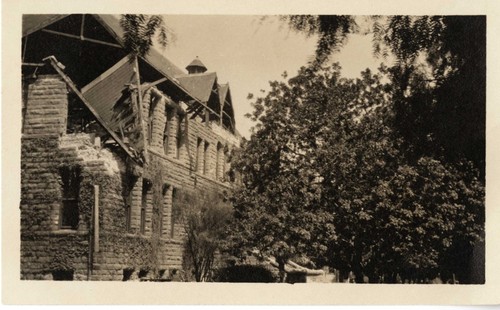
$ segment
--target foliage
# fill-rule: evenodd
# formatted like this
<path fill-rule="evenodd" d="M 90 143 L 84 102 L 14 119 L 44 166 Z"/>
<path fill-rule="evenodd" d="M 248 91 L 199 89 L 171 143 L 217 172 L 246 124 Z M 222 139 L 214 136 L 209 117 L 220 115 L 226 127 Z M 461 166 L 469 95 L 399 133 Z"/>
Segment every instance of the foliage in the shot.
<path fill-rule="evenodd" d="M 424 155 L 438 157 L 447 162 L 460 162 L 463 157 L 474 162 L 484 180 L 485 156 L 485 105 L 486 83 L 486 16 L 371 16 L 371 32 L 373 36 L 373 51 L 375 55 L 387 57 L 391 53 L 396 57 L 396 63 L 390 70 L 390 78 L 396 87 L 394 99 L 395 111 L 398 115 L 394 126 L 412 147 L 417 156 Z M 353 17 L 343 16 L 330 16 L 292 15 L 282 17 L 292 29 L 302 32 L 309 36 L 318 35 L 318 45 L 315 60 L 324 63 L 331 52 L 337 50 L 348 38 L 348 34 L 360 31 Z"/>
<path fill-rule="evenodd" d="M 486 18 L 482 16 L 439 16 L 407 17 L 396 16 L 388 18 L 387 35 L 383 37 L 385 44 L 389 45 L 399 62 L 392 70 L 392 80 L 399 86 L 395 101 L 395 108 L 398 115 L 399 126 L 395 124 L 397 129 L 414 148 L 416 153 L 442 158 L 446 162 L 460 162 L 464 157 L 472 161 L 480 171 L 484 184 L 485 151 L 486 33 Z M 425 58 L 425 62 L 418 59 Z"/>
<path fill-rule="evenodd" d="M 221 268 L 217 270 L 214 281 L 218 282 L 245 283 L 271 283 L 278 282 L 278 277 L 268 268 L 264 266 L 260 265 L 235 265 Z"/>
<path fill-rule="evenodd" d="M 128 14 L 121 15 L 120 24 L 124 31 L 124 35 L 123 39 L 125 48 L 134 55 L 145 56 L 153 44 L 153 39 L 156 33 L 158 36 L 158 42 L 163 48 L 167 45 L 169 37 L 167 36 L 168 30 L 161 15 Z"/>
<path fill-rule="evenodd" d="M 340 15 L 319 15 L 315 16 L 311 15 L 286 15 L 279 18 L 283 21 L 287 22 L 291 28 L 299 32 L 303 32 L 308 36 L 319 34 L 318 42 L 316 48 L 316 57 L 313 61 L 321 63 L 324 62 L 332 51 L 337 50 L 347 39 L 348 34 L 353 33 L 357 30 L 357 26 L 352 16 Z"/>
<path fill-rule="evenodd" d="M 205 193 L 199 192 L 190 192 L 180 191 L 176 196 L 175 204 L 179 206 L 180 215 L 179 213 L 180 221 L 183 223 L 186 235 L 184 258 L 183 262 L 186 269 L 190 270 L 197 282 L 204 281 L 211 281 L 213 274 L 215 264 L 216 256 L 224 241 L 224 235 L 227 223 L 231 220 L 231 208 L 218 193 L 211 191 Z"/>
<path fill-rule="evenodd" d="M 393 273 L 410 273 L 434 270 L 452 265 L 448 251 L 456 244 L 469 245 L 478 240 L 484 224 L 484 188 L 479 179 L 478 170 L 466 159 L 454 164 L 421 154 L 415 154 L 409 144 L 394 126 L 399 117 L 393 100 L 398 91 L 392 84 L 382 82 L 391 72 L 382 66 L 379 73 L 373 74 L 368 70 L 362 73 L 362 78 L 353 80 L 341 78 L 339 66 L 323 67 L 317 64 L 300 70 L 297 76 L 285 82 L 271 82 L 271 91 L 263 98 L 257 98 L 254 104 L 255 110 L 251 116 L 258 124 L 255 131 L 235 161 L 234 168 L 242 173 L 244 186 L 233 197 L 235 217 L 232 240 L 236 254 L 242 256 L 255 248 L 265 255 L 274 256 L 281 265 L 294 256 L 306 254 L 318 265 L 327 264 L 335 268 L 354 271 L 359 281 L 364 273 L 374 282 L 384 275 L 390 278 Z"/>

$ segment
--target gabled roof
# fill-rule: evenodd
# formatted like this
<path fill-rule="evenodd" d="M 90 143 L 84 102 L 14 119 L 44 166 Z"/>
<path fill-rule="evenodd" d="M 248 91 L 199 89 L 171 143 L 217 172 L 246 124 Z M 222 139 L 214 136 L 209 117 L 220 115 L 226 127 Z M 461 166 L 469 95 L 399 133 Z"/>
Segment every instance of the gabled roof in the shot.
<path fill-rule="evenodd" d="M 68 14 L 64 15 L 58 14 L 27 14 L 23 16 L 22 33 L 23 37 L 46 27 L 51 24 L 68 16 Z M 179 68 L 154 48 L 151 48 L 148 53 L 144 58 L 148 62 L 162 73 L 171 77 L 178 75 L 185 74 L 185 71 Z M 123 39 L 124 32 L 120 24 L 120 20 L 116 16 L 109 14 L 90 14 L 102 24 L 115 39 L 119 44 L 123 45 Z"/>
<path fill-rule="evenodd" d="M 208 102 L 215 83 L 216 83 L 217 77 L 215 72 L 209 72 L 211 73 L 194 74 L 178 76 L 176 78 L 180 83 L 187 91 L 198 99 L 203 102 Z"/>
<path fill-rule="evenodd" d="M 22 35 L 23 37 L 39 30 L 55 22 L 68 16 L 68 14 L 64 15 L 60 14 L 24 14 L 22 17 Z"/>
<path fill-rule="evenodd" d="M 221 104 L 225 101 L 230 101 L 230 92 L 227 84 L 220 87 L 217 83 L 217 77 L 215 72 L 207 73 L 208 72 L 187 75 L 184 70 L 179 68 L 154 48 L 151 48 L 146 56 L 141 58 L 147 63 L 164 76 L 183 93 L 195 100 L 202 105 L 208 104 L 211 95 L 214 90 L 219 92 L 218 98 Z M 23 37 L 31 34 L 71 15 L 47 14 L 39 14 L 37 15 L 23 15 Z M 107 14 L 87 14 L 93 18 L 112 36 L 107 39 L 113 42 L 107 42 L 117 44 L 123 46 L 123 39 L 124 32 L 120 24 L 119 16 Z M 205 67 L 197 58 L 189 65 Z M 234 123 L 234 110 L 231 114 Z"/>
<path fill-rule="evenodd" d="M 226 99 L 226 97 L 228 93 L 229 88 L 229 84 L 220 84 L 218 89 L 219 93 L 219 98 L 222 105 Z"/>
<path fill-rule="evenodd" d="M 159 52 L 155 48 L 151 48 L 145 58 L 148 62 L 164 74 L 173 77 L 182 74 L 186 72 L 178 67 Z M 108 26 L 108 31 L 115 34 L 115 37 L 121 44 L 124 33 L 119 20 L 116 16 L 108 14 L 93 14 L 93 16 L 102 21 L 104 26 Z"/>

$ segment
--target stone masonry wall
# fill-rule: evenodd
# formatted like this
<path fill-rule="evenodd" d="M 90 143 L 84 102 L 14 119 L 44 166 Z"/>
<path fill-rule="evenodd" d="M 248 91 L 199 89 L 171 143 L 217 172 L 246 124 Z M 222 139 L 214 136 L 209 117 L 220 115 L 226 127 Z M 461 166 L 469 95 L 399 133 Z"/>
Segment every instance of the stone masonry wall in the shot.
<path fill-rule="evenodd" d="M 175 189 L 204 190 L 228 190 L 232 186 L 227 182 L 222 182 L 223 170 L 229 168 L 223 151 L 235 146 L 222 136 L 214 133 L 210 126 L 188 116 L 181 116 L 166 106 L 169 99 L 165 97 L 153 106 L 151 139 L 148 149 L 148 163 L 140 175 L 131 173 L 123 154 L 93 145 L 91 134 L 66 134 L 67 104 L 67 91 L 65 83 L 56 75 L 39 76 L 29 87 L 22 139 L 21 178 L 21 279 L 52 279 L 54 271 L 71 271 L 75 280 L 87 279 L 88 268 L 92 269 L 91 280 L 118 280 L 160 275 L 169 278 L 170 271 L 182 268 L 183 240 L 183 226 L 174 221 L 172 199 Z M 60 216 L 62 193 L 61 167 L 80 167 L 81 173 L 78 207 L 79 219 L 77 229 L 60 229 Z M 143 184 L 153 181 L 158 167 L 164 172 L 163 203 L 158 207 L 161 212 L 154 212 L 152 191 L 145 193 L 145 218 L 141 219 L 141 209 L 143 205 Z M 99 204 L 99 251 L 93 253 L 92 263 L 89 264 L 91 246 L 91 216 L 94 203 L 94 185 L 100 185 Z M 198 137 L 208 144 L 206 157 L 207 172 L 196 171 L 196 145 Z M 143 121 L 148 122 L 150 102 L 144 99 L 143 112 Z M 161 216 L 161 230 L 153 227 L 154 216 Z M 129 228 L 127 226 L 127 206 L 130 206 Z M 140 232 L 141 221 L 145 221 L 145 232 Z M 183 135 L 177 134 L 180 120 Z M 216 175 L 222 178 L 216 181 Z"/>

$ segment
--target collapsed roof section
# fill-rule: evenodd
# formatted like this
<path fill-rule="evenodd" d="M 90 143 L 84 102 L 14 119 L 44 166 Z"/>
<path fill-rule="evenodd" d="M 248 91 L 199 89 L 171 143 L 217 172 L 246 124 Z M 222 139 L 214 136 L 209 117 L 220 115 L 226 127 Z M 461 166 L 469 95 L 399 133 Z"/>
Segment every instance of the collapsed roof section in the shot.
<path fill-rule="evenodd" d="M 125 51 L 122 40 L 124 32 L 117 17 L 112 15 L 98 14 L 83 14 L 61 15 L 48 15 L 23 15 L 22 46 L 23 76 L 32 75 L 34 71 L 40 73 L 50 68 L 40 65 L 41 60 L 51 56 L 64 66 L 64 74 L 71 82 L 101 120 L 105 123 L 105 127 L 122 147 L 128 146 L 127 154 L 136 154 L 144 144 L 138 140 L 134 141 L 124 134 L 131 124 L 142 127 L 141 123 L 137 119 L 140 115 L 139 110 L 130 109 L 125 113 L 120 107 L 126 98 L 134 89 L 139 90 L 141 84 L 155 86 L 174 100 L 188 104 L 188 112 L 193 112 L 193 117 L 203 111 L 209 116 L 205 120 L 217 121 L 230 132 L 235 133 L 234 113 L 228 87 L 217 84 L 217 77 L 215 73 L 205 73 L 188 75 L 152 47 L 146 56 L 133 60 Z M 136 96 L 139 101 L 142 96 Z"/>

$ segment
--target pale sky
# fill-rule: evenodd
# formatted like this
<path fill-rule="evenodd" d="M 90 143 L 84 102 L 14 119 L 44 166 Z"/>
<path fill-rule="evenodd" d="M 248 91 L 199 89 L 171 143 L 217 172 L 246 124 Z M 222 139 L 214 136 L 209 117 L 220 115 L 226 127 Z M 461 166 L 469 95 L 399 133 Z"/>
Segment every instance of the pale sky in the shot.
<path fill-rule="evenodd" d="M 172 30 L 176 38 L 162 53 L 179 67 L 184 69 L 197 55 L 209 70 L 217 72 L 218 82 L 222 84 L 229 82 L 234 106 L 237 130 L 248 139 L 253 122 L 243 116 L 253 110 L 247 97 L 249 93 L 259 96 L 263 95 L 260 90 L 269 90 L 269 81 L 276 80 L 282 80 L 282 72 L 287 71 L 289 78 L 314 55 L 316 37 L 306 38 L 303 34 L 292 31 L 278 20 L 274 15 L 261 22 L 261 16 L 239 15 L 164 15 L 167 26 Z M 352 35 L 347 43 L 340 53 L 332 56 L 332 61 L 339 61 L 343 69 L 343 75 L 347 77 L 358 77 L 360 72 L 367 67 L 376 69 L 382 60 L 372 58 L 371 36 Z"/>

